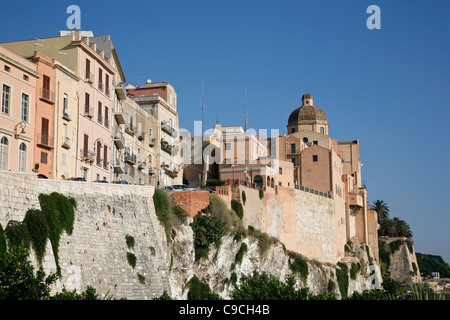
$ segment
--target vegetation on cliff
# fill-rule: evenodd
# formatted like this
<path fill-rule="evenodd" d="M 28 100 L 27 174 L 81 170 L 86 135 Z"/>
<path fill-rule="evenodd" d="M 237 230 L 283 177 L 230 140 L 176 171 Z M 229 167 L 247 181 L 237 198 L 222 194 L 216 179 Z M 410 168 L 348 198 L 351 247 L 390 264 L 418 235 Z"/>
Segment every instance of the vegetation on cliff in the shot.
<path fill-rule="evenodd" d="M 416 253 L 417 263 L 418 261 L 419 268 L 423 276 L 426 277 L 431 278 L 432 272 L 439 272 L 441 278 L 450 278 L 450 268 L 449 264 L 445 262 L 441 256 L 428 254 Z"/>

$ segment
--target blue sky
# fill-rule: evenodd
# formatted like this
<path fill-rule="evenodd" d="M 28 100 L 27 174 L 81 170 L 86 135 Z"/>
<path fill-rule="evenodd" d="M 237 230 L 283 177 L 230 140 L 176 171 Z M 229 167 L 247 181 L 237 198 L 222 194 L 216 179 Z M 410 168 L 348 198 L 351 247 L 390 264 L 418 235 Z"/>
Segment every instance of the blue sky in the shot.
<path fill-rule="evenodd" d="M 285 133 L 289 113 L 300 105 L 301 96 L 308 89 L 314 98 L 314 103 L 327 113 L 332 138 L 343 140 L 360 139 L 363 182 L 367 185 L 370 201 L 381 199 L 390 205 L 391 216 L 405 220 L 413 229 L 416 252 L 440 255 L 450 263 L 450 213 L 447 205 L 450 175 L 448 160 L 450 155 L 448 126 L 450 93 L 450 1 L 325 0 L 283 1 L 214 0 L 204 1 L 44 1 L 36 2 L 26 1 L 2 3 L 0 42 L 57 36 L 57 32 L 66 28 L 66 8 L 73 3 L 81 7 L 81 29 L 94 31 L 94 35 L 110 35 L 117 50 L 128 82 L 134 85 L 141 84 L 147 79 L 170 82 L 177 90 L 180 127 L 193 131 L 193 120 L 201 120 L 202 80 L 204 84 L 205 128 L 213 127 L 217 116 L 223 125 L 244 125 L 244 91 L 247 90 L 248 126 L 255 129 L 277 129 Z M 381 8 L 381 30 L 370 30 L 366 27 L 367 7 L 374 4 Z"/>

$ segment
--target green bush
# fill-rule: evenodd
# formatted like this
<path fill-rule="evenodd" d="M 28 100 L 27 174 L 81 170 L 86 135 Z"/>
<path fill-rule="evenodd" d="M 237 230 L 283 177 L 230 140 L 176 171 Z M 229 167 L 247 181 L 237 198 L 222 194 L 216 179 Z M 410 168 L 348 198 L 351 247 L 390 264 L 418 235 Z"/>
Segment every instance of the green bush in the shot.
<path fill-rule="evenodd" d="M 361 270 L 361 266 L 359 262 L 357 264 L 353 263 L 351 264 L 350 273 L 351 279 L 355 280 L 357 276 L 357 273 Z"/>
<path fill-rule="evenodd" d="M 347 297 L 349 282 L 348 272 L 348 268 L 346 264 L 338 262 L 337 266 L 340 267 L 336 269 L 336 274 L 340 292 L 341 293 L 341 297 L 343 298 Z"/>
<path fill-rule="evenodd" d="M 264 195 L 264 193 L 263 189 L 259 189 L 259 198 L 262 199 L 263 199 Z"/>
<path fill-rule="evenodd" d="M 125 237 L 127 246 L 129 249 L 133 249 L 135 244 L 135 240 L 134 237 L 131 236 L 127 234 Z"/>
<path fill-rule="evenodd" d="M 176 205 L 171 196 L 166 192 L 160 189 L 155 189 L 153 200 L 155 208 L 155 212 L 159 220 L 164 227 L 166 235 L 167 242 L 170 243 L 171 241 L 171 234 L 173 227 L 180 225 L 185 223 L 187 219 L 187 215 L 185 211 L 180 207 Z"/>
<path fill-rule="evenodd" d="M 137 261 L 136 257 L 133 253 L 129 252 L 127 252 L 127 260 L 130 266 L 134 269 L 136 265 L 136 261 Z"/>
<path fill-rule="evenodd" d="M 193 230 L 194 234 L 194 242 L 196 254 L 196 259 L 198 259 L 207 256 L 209 249 L 209 245 L 213 243 L 218 246 L 220 240 L 223 234 L 224 230 L 224 224 L 217 218 L 213 216 L 201 215 L 196 215 L 192 223 L 190 224 Z"/>
<path fill-rule="evenodd" d="M 299 254 L 295 252 L 289 251 L 288 253 L 291 258 L 289 261 L 289 266 L 292 271 L 299 274 L 304 285 L 306 284 L 307 277 L 309 273 L 308 265 L 305 259 Z"/>
<path fill-rule="evenodd" d="M 272 246 L 274 242 L 273 240 L 268 234 L 256 229 L 252 226 L 248 226 L 249 235 L 250 235 L 254 236 L 258 241 L 259 254 L 264 255 L 268 249 Z"/>
<path fill-rule="evenodd" d="M 220 298 L 219 296 L 210 289 L 209 285 L 200 280 L 195 274 L 186 284 L 186 286 L 189 290 L 187 295 L 187 299 L 190 300 L 219 300 Z"/>
<path fill-rule="evenodd" d="M 242 243 L 240 248 L 236 255 L 235 259 L 235 263 L 237 264 L 241 264 L 243 259 L 244 254 L 247 252 L 248 248 L 246 244 L 247 243 Z"/>
<path fill-rule="evenodd" d="M 49 228 L 44 214 L 41 210 L 31 209 L 28 210 L 24 219 L 24 223 L 27 227 L 32 245 L 40 264 L 41 264 L 46 250 L 46 246 L 49 234 Z"/>
<path fill-rule="evenodd" d="M 207 186 L 221 186 L 225 184 L 225 181 L 221 180 L 213 179 L 208 179 L 206 183 Z"/>
<path fill-rule="evenodd" d="M 233 199 L 231 201 L 231 208 L 242 221 L 243 217 L 244 213 L 242 204 L 240 202 Z"/>
<path fill-rule="evenodd" d="M 7 240 L 8 245 L 10 249 L 22 245 L 27 249 L 31 248 L 30 247 L 30 236 L 27 227 L 23 222 L 14 220 L 10 220 L 7 225 L 5 229 L 5 233 Z"/>
<path fill-rule="evenodd" d="M 7 248 L 6 237 L 4 230 L 1 224 L 0 225 L 0 257 L 4 256 L 6 253 Z"/>
<path fill-rule="evenodd" d="M 246 195 L 245 191 L 242 191 L 242 199 L 244 206 L 246 202 Z"/>

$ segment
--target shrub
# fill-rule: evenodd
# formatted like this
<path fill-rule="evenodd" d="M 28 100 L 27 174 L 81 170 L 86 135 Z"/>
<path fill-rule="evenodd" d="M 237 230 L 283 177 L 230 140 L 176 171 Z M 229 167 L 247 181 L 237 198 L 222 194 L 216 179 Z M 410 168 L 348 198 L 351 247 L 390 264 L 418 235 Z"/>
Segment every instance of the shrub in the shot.
<path fill-rule="evenodd" d="M 246 195 L 245 191 L 242 191 L 242 199 L 244 206 L 246 202 Z"/>
<path fill-rule="evenodd" d="M 126 242 L 127 246 L 129 249 L 133 249 L 134 247 L 135 241 L 134 237 L 130 236 L 131 235 L 126 235 L 125 238 L 126 238 Z"/>
<path fill-rule="evenodd" d="M 258 245 L 259 251 L 261 255 L 264 255 L 267 250 L 272 246 L 274 242 L 272 238 L 267 234 L 256 229 L 252 226 L 248 227 L 249 234 L 255 237 L 258 241 Z"/>
<path fill-rule="evenodd" d="M 208 179 L 206 183 L 207 186 L 221 186 L 225 184 L 225 181 L 221 180 L 213 179 Z"/>
<path fill-rule="evenodd" d="M 171 239 L 171 232 L 174 227 L 182 224 L 186 222 L 187 218 L 187 214 L 182 208 L 177 206 L 173 200 L 168 193 L 160 189 L 155 189 L 153 200 L 155 208 L 155 212 L 159 220 L 164 227 L 166 235 L 167 242 L 170 243 Z"/>
<path fill-rule="evenodd" d="M 189 290 L 187 295 L 187 299 L 190 300 L 219 300 L 220 298 L 219 296 L 210 289 L 209 285 L 200 280 L 195 274 L 186 284 L 186 286 Z"/>
<path fill-rule="evenodd" d="M 244 254 L 247 252 L 248 248 L 246 244 L 244 243 L 242 243 L 240 248 L 236 255 L 235 259 L 235 263 L 237 264 L 241 264 L 243 259 Z"/>
<path fill-rule="evenodd" d="M 136 257 L 133 253 L 129 252 L 127 252 L 127 260 L 130 266 L 134 269 L 136 265 L 136 261 L 137 261 Z"/>
<path fill-rule="evenodd" d="M 32 209 L 28 210 L 24 219 L 24 223 L 27 227 L 32 245 L 40 264 L 42 264 L 42 261 L 45 254 L 46 246 L 49 234 L 49 228 L 44 214 L 41 210 Z"/>
<path fill-rule="evenodd" d="M 299 274 L 304 285 L 306 284 L 307 277 L 309 272 L 308 265 L 305 259 L 299 254 L 295 252 L 289 251 L 288 253 L 291 258 L 289 261 L 289 266 L 292 271 Z"/>
<path fill-rule="evenodd" d="M 264 193 L 263 189 L 259 189 L 259 198 L 262 199 L 263 199 L 264 195 Z"/>
<path fill-rule="evenodd" d="M 361 266 L 359 262 L 357 264 L 353 263 L 351 264 L 350 273 L 351 279 L 355 280 L 357 276 L 357 273 L 361 270 Z"/>
<path fill-rule="evenodd" d="M 207 256 L 209 249 L 209 245 L 214 242 L 217 246 L 224 231 L 224 224 L 217 218 L 213 216 L 201 215 L 196 215 L 192 223 L 190 224 L 193 230 L 194 234 L 194 242 L 196 253 L 196 259 Z"/>
<path fill-rule="evenodd" d="M 242 221 L 244 212 L 243 211 L 243 207 L 241 203 L 233 199 L 231 201 L 231 205 L 232 209 L 238 217 L 239 217 Z"/>
<path fill-rule="evenodd" d="M 348 288 L 349 284 L 348 269 L 347 265 L 339 262 L 338 264 L 337 264 L 339 268 L 336 269 L 336 274 L 340 292 L 341 293 L 341 297 L 343 298 L 347 297 Z"/>

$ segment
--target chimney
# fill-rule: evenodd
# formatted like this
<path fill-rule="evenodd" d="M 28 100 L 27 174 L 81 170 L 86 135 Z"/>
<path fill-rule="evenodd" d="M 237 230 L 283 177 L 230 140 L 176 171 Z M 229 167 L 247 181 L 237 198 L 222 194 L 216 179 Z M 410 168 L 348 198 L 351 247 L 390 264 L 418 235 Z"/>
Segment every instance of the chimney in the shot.
<path fill-rule="evenodd" d="M 98 52 L 102 59 L 103 57 L 104 59 L 104 50 L 99 50 Z"/>
<path fill-rule="evenodd" d="M 81 40 L 81 30 L 77 29 L 76 31 L 75 29 L 75 40 Z"/>
<path fill-rule="evenodd" d="M 89 44 L 90 48 L 95 52 L 96 52 L 96 44 L 97 43 L 93 42 Z"/>

